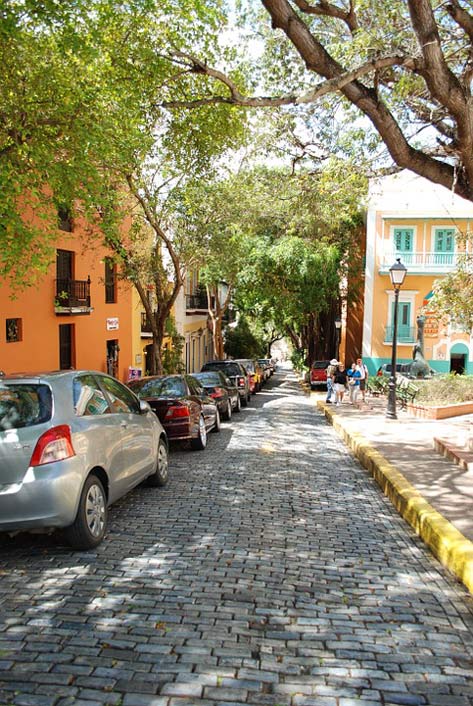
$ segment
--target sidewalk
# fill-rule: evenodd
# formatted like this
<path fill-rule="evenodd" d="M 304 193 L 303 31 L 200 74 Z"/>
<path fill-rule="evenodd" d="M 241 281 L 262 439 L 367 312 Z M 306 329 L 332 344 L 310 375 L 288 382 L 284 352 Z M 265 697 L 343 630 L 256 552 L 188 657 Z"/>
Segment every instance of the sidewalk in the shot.
<path fill-rule="evenodd" d="M 472 428 L 473 414 L 442 420 L 426 420 L 412 417 L 398 407 L 396 420 L 386 419 L 386 398 L 366 397 L 366 403 L 357 408 L 345 401 L 341 406 L 325 404 L 325 394 L 310 393 L 317 405 L 364 466 L 369 470 L 402 515 L 422 538 L 441 562 L 473 593 L 473 470 L 471 465 L 463 468 L 444 457 L 434 449 L 434 437 L 451 440 L 460 446 Z"/>

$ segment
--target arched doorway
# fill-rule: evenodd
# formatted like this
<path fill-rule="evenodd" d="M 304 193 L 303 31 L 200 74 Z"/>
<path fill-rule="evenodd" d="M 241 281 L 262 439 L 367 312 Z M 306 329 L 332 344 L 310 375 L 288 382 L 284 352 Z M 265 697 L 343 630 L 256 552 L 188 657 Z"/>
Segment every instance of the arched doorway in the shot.
<path fill-rule="evenodd" d="M 466 344 L 456 342 L 452 347 L 450 351 L 450 372 L 454 372 L 458 374 L 464 374 L 467 369 L 468 356 L 469 352 L 468 348 Z"/>

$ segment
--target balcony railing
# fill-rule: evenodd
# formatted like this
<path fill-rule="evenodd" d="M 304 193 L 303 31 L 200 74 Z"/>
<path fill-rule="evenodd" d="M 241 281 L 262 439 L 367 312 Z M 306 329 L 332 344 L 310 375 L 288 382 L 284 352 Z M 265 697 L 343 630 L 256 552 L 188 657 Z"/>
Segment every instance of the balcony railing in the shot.
<path fill-rule="evenodd" d="M 417 327 L 398 326 L 397 335 L 397 344 L 411 344 L 416 341 L 417 331 Z M 384 341 L 387 343 L 393 343 L 393 326 L 385 326 L 385 332 Z"/>
<path fill-rule="evenodd" d="M 208 311 L 208 305 L 207 294 L 198 293 L 196 294 L 186 294 L 186 311 Z M 211 308 L 213 309 L 215 305 L 215 298 L 211 296 Z"/>
<path fill-rule="evenodd" d="M 391 251 L 381 255 L 380 262 L 380 270 L 387 272 L 396 259 L 400 258 L 402 263 L 410 270 L 415 271 L 428 273 L 435 272 L 447 272 L 452 270 L 457 266 L 459 255 L 458 253 L 421 252 L 395 252 Z"/>
<path fill-rule="evenodd" d="M 55 311 L 58 313 L 89 313 L 91 310 L 90 283 L 90 276 L 86 281 L 63 279 L 56 280 L 55 305 Z"/>
<path fill-rule="evenodd" d="M 142 312 L 141 315 L 141 333 L 150 334 L 152 333 L 152 329 L 147 317 L 146 313 Z"/>

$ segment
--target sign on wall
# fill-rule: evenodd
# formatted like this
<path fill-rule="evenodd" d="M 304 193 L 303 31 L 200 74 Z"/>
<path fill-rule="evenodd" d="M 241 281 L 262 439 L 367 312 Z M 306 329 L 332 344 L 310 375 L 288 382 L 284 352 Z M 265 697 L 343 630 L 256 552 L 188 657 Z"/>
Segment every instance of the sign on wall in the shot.
<path fill-rule="evenodd" d="M 119 318 L 117 317 L 106 318 L 106 327 L 108 331 L 117 330 L 119 329 Z"/>
<path fill-rule="evenodd" d="M 128 380 L 132 380 L 141 378 L 142 374 L 142 370 L 141 368 L 129 366 Z"/>

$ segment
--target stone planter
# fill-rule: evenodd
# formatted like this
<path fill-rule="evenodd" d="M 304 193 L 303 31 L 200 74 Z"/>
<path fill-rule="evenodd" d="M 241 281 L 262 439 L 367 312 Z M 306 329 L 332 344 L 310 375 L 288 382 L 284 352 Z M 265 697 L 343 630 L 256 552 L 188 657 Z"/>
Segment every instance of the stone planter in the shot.
<path fill-rule="evenodd" d="M 424 406 L 413 403 L 407 403 L 407 412 L 412 416 L 428 419 L 444 419 L 452 417 L 470 414 L 473 414 L 473 401 L 469 401 L 465 402 L 441 406 Z"/>

